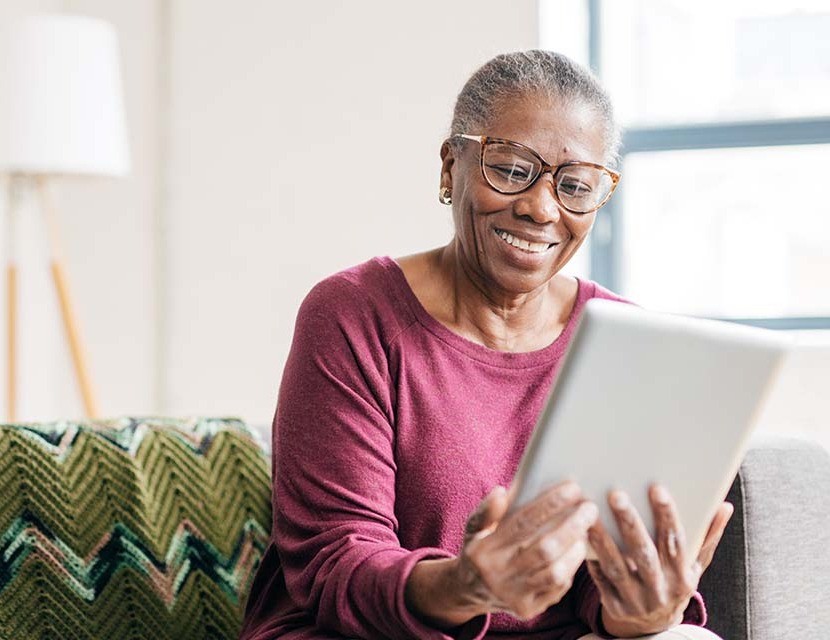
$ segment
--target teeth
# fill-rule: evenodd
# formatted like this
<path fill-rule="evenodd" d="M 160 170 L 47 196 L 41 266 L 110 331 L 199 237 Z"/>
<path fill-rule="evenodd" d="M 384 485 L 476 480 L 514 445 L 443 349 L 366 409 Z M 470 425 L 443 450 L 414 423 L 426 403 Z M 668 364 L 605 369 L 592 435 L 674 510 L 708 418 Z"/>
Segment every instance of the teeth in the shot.
<path fill-rule="evenodd" d="M 501 239 L 515 247 L 533 253 L 540 253 L 546 251 L 550 245 L 546 243 L 531 243 L 519 238 L 513 236 L 505 231 L 497 230 L 496 233 Z"/>

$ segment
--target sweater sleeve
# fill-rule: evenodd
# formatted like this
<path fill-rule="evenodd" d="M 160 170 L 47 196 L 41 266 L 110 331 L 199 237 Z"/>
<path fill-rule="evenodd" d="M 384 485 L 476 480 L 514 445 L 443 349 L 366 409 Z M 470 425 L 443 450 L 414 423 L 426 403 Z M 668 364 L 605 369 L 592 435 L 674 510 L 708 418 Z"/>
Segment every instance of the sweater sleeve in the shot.
<path fill-rule="evenodd" d="M 292 600 L 314 618 L 317 628 L 359 638 L 483 638 L 490 617 L 477 618 L 449 634 L 427 626 L 406 609 L 403 590 L 413 566 L 422 559 L 452 556 L 444 550 L 428 548 L 408 550 L 401 547 L 397 534 L 398 524 L 394 510 L 396 478 L 393 390 L 389 375 L 384 334 L 389 332 L 355 284 L 335 276 L 316 286 L 304 301 L 298 315 L 292 347 L 283 376 L 274 424 L 274 540 L 283 568 L 287 589 Z"/>
<path fill-rule="evenodd" d="M 591 630 L 595 634 L 603 638 L 615 638 L 605 630 L 602 623 L 601 612 L 602 608 L 600 595 L 584 563 L 576 574 L 572 588 L 575 598 L 577 615 Z M 703 599 L 699 593 L 695 592 L 684 612 L 683 624 L 702 626 L 706 625 L 707 615 Z"/>

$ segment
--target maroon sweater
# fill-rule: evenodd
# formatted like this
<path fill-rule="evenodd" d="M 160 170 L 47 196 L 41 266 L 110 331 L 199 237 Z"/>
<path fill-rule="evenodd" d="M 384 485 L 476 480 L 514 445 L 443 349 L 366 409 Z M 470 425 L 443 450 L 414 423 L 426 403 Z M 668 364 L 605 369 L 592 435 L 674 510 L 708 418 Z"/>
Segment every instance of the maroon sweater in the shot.
<path fill-rule="evenodd" d="M 448 634 L 423 624 L 406 609 L 403 587 L 412 568 L 421 559 L 458 555 L 466 518 L 495 485 L 509 486 L 586 301 L 593 297 L 619 299 L 593 282 L 580 281 L 576 305 L 562 333 L 549 347 L 529 353 L 498 352 L 468 341 L 441 325 L 422 308 L 397 264 L 391 258 L 377 258 L 324 280 L 311 291 L 299 310 L 292 347 L 283 375 L 273 430 L 273 489 L 274 513 L 272 539 L 256 577 L 248 603 L 242 639 L 396 638 L 514 638 L 572 640 L 599 628 L 599 595 L 583 564 L 568 595 L 542 615 L 526 623 L 504 614 L 479 617 Z M 687 609 L 686 622 L 702 624 L 706 616 L 698 596 Z"/>

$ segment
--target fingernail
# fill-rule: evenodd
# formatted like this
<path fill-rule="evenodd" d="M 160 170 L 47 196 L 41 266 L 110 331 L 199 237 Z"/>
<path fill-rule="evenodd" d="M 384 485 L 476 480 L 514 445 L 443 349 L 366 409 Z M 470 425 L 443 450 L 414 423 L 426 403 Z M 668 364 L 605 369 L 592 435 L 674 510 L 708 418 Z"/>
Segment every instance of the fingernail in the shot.
<path fill-rule="evenodd" d="M 561 497 L 568 499 L 577 498 L 580 494 L 579 488 L 574 482 L 568 482 L 561 485 L 559 491 Z"/>
<path fill-rule="evenodd" d="M 586 527 L 595 523 L 599 515 L 597 506 L 591 502 L 581 504 L 579 518 L 581 523 Z"/>
<path fill-rule="evenodd" d="M 659 504 L 664 505 L 669 504 L 670 500 L 670 496 L 667 490 L 662 485 L 657 485 L 653 491 L 653 496 L 655 500 Z"/>
<path fill-rule="evenodd" d="M 625 560 L 628 568 L 631 573 L 637 573 L 638 569 L 637 565 L 632 558 L 628 557 L 627 556 Z"/>
<path fill-rule="evenodd" d="M 622 491 L 614 491 L 611 496 L 611 504 L 614 508 L 619 510 L 624 509 L 630 506 L 630 501 L 626 493 Z"/>

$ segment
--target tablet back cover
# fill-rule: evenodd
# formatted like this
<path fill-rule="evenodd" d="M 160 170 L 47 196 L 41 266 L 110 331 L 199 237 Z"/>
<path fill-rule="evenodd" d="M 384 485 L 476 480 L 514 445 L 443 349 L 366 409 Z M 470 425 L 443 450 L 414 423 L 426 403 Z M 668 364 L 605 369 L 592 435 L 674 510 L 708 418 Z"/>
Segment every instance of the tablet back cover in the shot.
<path fill-rule="evenodd" d="M 625 489 L 653 536 L 654 525 L 647 494 L 650 483 L 662 483 L 674 497 L 686 532 L 688 549 L 698 551 L 710 522 L 736 474 L 752 430 L 784 356 L 788 342 L 774 332 L 732 324 L 645 311 L 632 305 L 593 299 L 586 306 L 577 331 L 516 476 L 520 489 L 512 508 L 529 501 L 543 489 L 567 478 L 575 479 L 587 497 L 598 505 L 601 519 L 623 549 L 606 497 L 611 489 Z"/>

